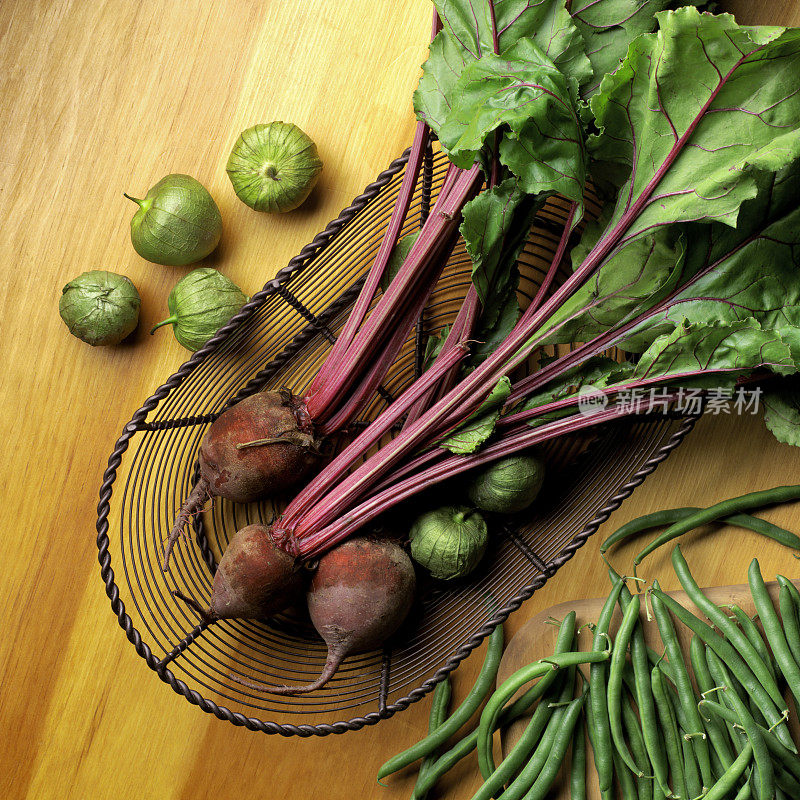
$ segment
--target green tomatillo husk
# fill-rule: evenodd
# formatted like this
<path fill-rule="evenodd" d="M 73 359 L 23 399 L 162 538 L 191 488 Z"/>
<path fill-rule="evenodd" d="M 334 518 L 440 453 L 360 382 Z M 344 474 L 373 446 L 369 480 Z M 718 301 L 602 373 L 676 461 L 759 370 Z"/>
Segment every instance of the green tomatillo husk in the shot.
<path fill-rule="evenodd" d="M 411 554 L 414 560 L 429 571 L 433 577 L 446 580 L 464 577 L 476 568 L 486 550 L 488 539 L 487 525 L 480 513 L 466 506 L 444 506 L 424 513 L 415 520 L 410 530 Z"/>
<path fill-rule="evenodd" d="M 63 287 L 59 307 L 61 317 L 73 335 L 93 346 L 117 344 L 130 334 L 137 326 L 141 301 L 139 293 L 129 278 L 112 272 L 101 270 L 92 270 L 81 274 Z"/>
<path fill-rule="evenodd" d="M 235 315 L 248 300 L 247 296 L 231 281 L 213 268 L 199 268 L 190 272 L 175 285 L 168 299 L 169 317 L 153 327 L 150 334 L 163 325 L 172 324 L 176 340 L 187 349 L 195 351 L 201 347 L 224 325 Z"/>
<path fill-rule="evenodd" d="M 245 204 L 258 211 L 271 212 L 285 212 L 295 209 L 305 201 L 316 183 L 323 166 L 313 140 L 294 124 L 276 121 L 252 126 L 241 133 L 229 157 L 226 169 L 236 194 Z"/>
<path fill-rule="evenodd" d="M 544 462 L 538 457 L 531 454 L 509 456 L 494 462 L 474 475 L 467 486 L 467 494 L 470 502 L 482 510 L 499 513 L 513 513 L 523 510 L 532 503 L 540 491 L 544 478 Z"/>
<path fill-rule="evenodd" d="M 170 174 L 158 181 L 141 200 L 124 194 L 140 206 L 131 221 L 131 239 L 135 250 L 143 258 L 154 263 L 172 266 L 181 266 L 195 263 L 210 254 L 216 247 L 221 237 L 222 223 L 220 212 L 214 200 L 202 184 L 190 176 L 181 174 Z"/>

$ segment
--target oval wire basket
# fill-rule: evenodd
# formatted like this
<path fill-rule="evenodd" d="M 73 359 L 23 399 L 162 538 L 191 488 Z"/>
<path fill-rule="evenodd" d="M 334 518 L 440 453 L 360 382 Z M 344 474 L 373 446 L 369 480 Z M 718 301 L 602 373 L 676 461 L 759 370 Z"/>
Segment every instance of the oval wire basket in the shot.
<path fill-rule="evenodd" d="M 421 577 L 417 602 L 406 624 L 382 650 L 349 657 L 326 688 L 308 695 L 283 697 L 251 689 L 231 679 L 232 674 L 263 683 L 307 683 L 321 671 L 327 650 L 304 613 L 292 611 L 264 621 L 228 620 L 206 627 L 170 592 L 176 588 L 207 606 L 218 558 L 236 529 L 257 521 L 270 522 L 280 511 L 280 502 L 239 505 L 217 500 L 207 514 L 194 519 L 194 541 L 177 545 L 167 575 L 160 570 L 162 546 L 177 511 L 197 477 L 197 452 L 207 426 L 229 405 L 261 389 L 287 386 L 302 395 L 340 328 L 375 255 L 396 198 L 409 151 L 405 151 L 225 326 L 150 397 L 125 427 L 110 457 L 100 492 L 97 523 L 100 570 L 115 615 L 137 652 L 160 679 L 201 709 L 231 723 L 267 733 L 307 736 L 353 731 L 390 716 L 422 697 L 463 660 L 488 634 L 553 575 L 686 436 L 698 417 L 667 414 L 642 415 L 548 443 L 543 449 L 548 467 L 547 482 L 534 508 L 513 517 L 489 519 L 495 534 L 482 566 L 467 580 L 443 584 Z M 419 323 L 360 423 L 370 420 L 420 372 L 427 336 L 452 321 L 470 280 L 470 260 L 460 240 Z M 567 210 L 557 200 L 549 203 L 537 217 L 520 261 L 520 302 L 530 301 L 554 253 Z M 446 157 L 429 149 L 403 234 L 424 222 L 446 169 Z M 115 507 L 115 566 L 123 575 L 122 587 L 116 583 L 109 532 L 114 483 L 121 484 Z M 133 444 L 122 474 L 118 476 L 126 450 Z M 262 721 L 262 712 L 282 721 Z"/>

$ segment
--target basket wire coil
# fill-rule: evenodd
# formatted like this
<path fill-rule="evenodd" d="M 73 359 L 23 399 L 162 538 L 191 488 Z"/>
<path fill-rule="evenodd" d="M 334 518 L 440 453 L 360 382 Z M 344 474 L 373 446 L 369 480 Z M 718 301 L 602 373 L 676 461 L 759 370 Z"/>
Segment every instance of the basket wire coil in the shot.
<path fill-rule="evenodd" d="M 306 616 L 291 611 L 266 621 L 229 620 L 199 626 L 193 612 L 170 593 L 176 588 L 207 606 L 218 558 L 236 529 L 255 522 L 270 522 L 281 509 L 277 502 L 237 505 L 216 499 L 209 513 L 194 520 L 195 540 L 175 547 L 169 574 L 160 572 L 161 549 L 177 510 L 197 479 L 197 452 L 208 425 L 228 406 L 262 389 L 288 386 L 300 394 L 310 382 L 340 328 L 375 255 L 393 208 L 408 155 L 407 150 L 247 303 L 240 312 L 148 398 L 125 427 L 109 459 L 100 490 L 97 525 L 101 576 L 114 613 L 134 648 L 164 683 L 209 714 L 251 730 L 288 736 L 324 735 L 360 729 L 390 716 L 422 697 L 463 660 L 490 632 L 546 582 L 679 443 L 695 423 L 696 416 L 644 415 L 602 427 L 587 436 L 567 437 L 544 447 L 549 476 L 541 504 L 512 518 L 492 518 L 493 542 L 477 574 L 445 586 L 420 576 L 419 597 L 407 623 L 384 649 L 349 657 L 325 690 L 293 697 L 262 693 L 231 680 L 231 673 L 263 683 L 307 683 L 320 672 L 327 651 Z M 361 421 L 370 420 L 421 371 L 426 337 L 453 320 L 470 280 L 470 259 L 459 241 L 422 318 Z M 540 212 L 520 260 L 520 297 L 530 300 L 554 252 L 565 211 L 556 201 Z M 429 149 L 403 233 L 416 229 L 426 217 L 446 171 L 446 157 Z M 118 529 L 113 551 L 123 586 L 117 585 L 109 534 L 112 494 L 125 453 L 130 448 L 113 513 Z M 262 721 L 262 712 L 281 721 Z"/>

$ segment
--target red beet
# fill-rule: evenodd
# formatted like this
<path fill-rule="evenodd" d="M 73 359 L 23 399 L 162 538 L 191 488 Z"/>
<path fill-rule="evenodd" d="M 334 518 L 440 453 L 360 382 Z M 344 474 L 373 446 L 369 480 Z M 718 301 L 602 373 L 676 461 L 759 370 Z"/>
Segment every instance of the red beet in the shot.
<path fill-rule="evenodd" d="M 322 557 L 306 596 L 312 623 L 329 647 L 327 661 L 319 678 L 307 686 L 271 686 L 235 679 L 253 688 L 278 694 L 297 694 L 310 692 L 325 686 L 346 656 L 380 646 L 402 624 L 412 605 L 415 586 L 414 568 L 406 552 L 392 541 L 367 538 L 355 538 L 346 541 Z"/>
<path fill-rule="evenodd" d="M 253 524 L 238 531 L 229 543 L 216 571 L 209 609 L 203 609 L 192 599 L 178 592 L 175 593 L 192 606 L 205 622 L 211 623 L 221 619 L 236 618 L 260 619 L 268 617 L 283 610 L 301 597 L 304 586 L 303 571 L 291 556 L 275 545 L 267 525 Z"/>
<path fill-rule="evenodd" d="M 172 548 L 193 514 L 200 512 L 208 499 L 217 496 L 236 502 L 251 502 L 284 491 L 306 476 L 318 460 L 318 453 L 311 424 L 300 400 L 287 391 L 258 393 L 242 400 L 222 413 L 209 428 L 202 441 L 199 455 L 200 479 L 178 513 L 166 546 L 163 568 L 166 572 Z"/>

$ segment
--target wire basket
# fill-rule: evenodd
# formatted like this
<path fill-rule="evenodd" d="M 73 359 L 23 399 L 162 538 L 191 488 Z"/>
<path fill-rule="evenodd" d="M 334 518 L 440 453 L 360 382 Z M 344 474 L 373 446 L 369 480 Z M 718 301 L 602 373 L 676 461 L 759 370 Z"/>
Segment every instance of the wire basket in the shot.
<path fill-rule="evenodd" d="M 101 488 L 97 525 L 101 575 L 115 615 L 137 652 L 162 681 L 206 712 L 252 730 L 285 735 L 321 735 L 356 730 L 390 716 L 422 697 L 463 660 L 491 630 L 543 585 L 680 442 L 696 422 L 696 416 L 643 415 L 551 442 L 544 449 L 549 476 L 535 508 L 512 517 L 490 519 L 492 543 L 478 571 L 467 580 L 444 584 L 420 577 L 418 599 L 405 625 L 382 650 L 349 657 L 326 688 L 311 694 L 290 697 L 258 692 L 231 679 L 232 674 L 263 683 L 307 683 L 321 671 L 327 650 L 303 612 L 291 611 L 262 622 L 229 619 L 206 627 L 170 591 L 177 588 L 207 607 L 217 561 L 236 529 L 255 522 L 270 522 L 281 509 L 279 501 L 240 505 L 218 500 L 194 525 L 194 542 L 177 545 L 167 575 L 160 570 L 162 545 L 182 502 L 197 479 L 197 452 L 207 426 L 229 405 L 264 388 L 288 386 L 302 395 L 336 336 L 376 253 L 396 199 L 409 151 L 405 151 L 225 326 L 150 397 L 125 427 L 110 457 Z M 426 337 L 452 321 L 470 281 L 470 259 L 459 241 L 423 316 L 361 421 L 371 419 L 421 371 Z M 531 300 L 555 250 L 567 208 L 553 200 L 539 214 L 520 258 L 520 301 Z M 426 217 L 446 169 L 446 157 L 429 149 L 424 158 L 423 175 L 402 233 L 416 229 Z"/>

